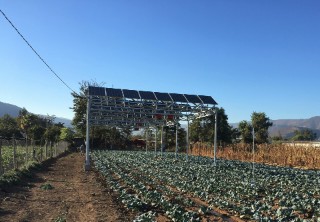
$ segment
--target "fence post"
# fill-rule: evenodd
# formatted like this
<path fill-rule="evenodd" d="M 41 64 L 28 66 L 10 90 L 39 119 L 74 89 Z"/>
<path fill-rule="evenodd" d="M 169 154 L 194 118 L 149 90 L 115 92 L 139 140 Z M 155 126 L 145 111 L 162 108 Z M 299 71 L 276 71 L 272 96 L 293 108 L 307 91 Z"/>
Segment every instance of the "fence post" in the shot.
<path fill-rule="evenodd" d="M 16 154 L 16 141 L 14 136 L 13 138 L 13 161 L 14 169 L 17 169 L 17 165 Z"/>
<path fill-rule="evenodd" d="M 45 159 L 47 159 L 48 155 L 48 140 L 45 140 Z"/>
<path fill-rule="evenodd" d="M 2 151 L 1 153 L 2 149 L 2 139 L 0 139 L 0 175 L 4 174 L 3 173 L 2 156 Z"/>
<path fill-rule="evenodd" d="M 53 156 L 53 145 L 51 140 L 50 142 L 50 158 L 54 157 Z"/>
<path fill-rule="evenodd" d="M 26 137 L 26 164 L 28 161 L 28 140 Z"/>
<path fill-rule="evenodd" d="M 42 162 L 43 158 L 43 149 L 42 144 L 43 140 L 41 138 L 40 145 L 40 162 Z"/>
<path fill-rule="evenodd" d="M 33 139 L 31 144 L 32 146 L 32 160 L 34 161 L 36 159 L 36 155 L 35 144 L 35 140 Z"/>

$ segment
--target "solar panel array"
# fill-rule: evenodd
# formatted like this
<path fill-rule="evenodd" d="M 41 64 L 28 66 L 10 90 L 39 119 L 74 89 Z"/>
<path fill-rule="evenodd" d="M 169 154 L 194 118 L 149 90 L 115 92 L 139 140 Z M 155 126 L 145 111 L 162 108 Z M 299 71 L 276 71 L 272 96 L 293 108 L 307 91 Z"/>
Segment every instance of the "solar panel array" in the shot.
<path fill-rule="evenodd" d="M 175 93 L 151 92 L 152 91 L 142 91 L 123 89 L 96 87 L 90 86 L 88 91 L 90 96 L 104 96 L 116 98 L 140 99 L 145 100 L 152 100 L 156 101 L 156 100 L 164 102 L 174 102 L 189 103 L 198 104 L 217 105 L 216 101 L 210 96 L 198 95 L 181 94 Z"/>
<path fill-rule="evenodd" d="M 121 89 L 98 87 L 89 86 L 88 90 L 88 94 L 90 97 L 90 109 L 89 122 L 93 125 L 104 125 L 122 127 L 143 127 L 153 125 L 162 125 L 174 122 L 175 123 L 191 115 L 205 112 L 210 114 L 217 104 L 211 96 L 169 93 L 145 91 L 141 91 L 126 89 Z"/>

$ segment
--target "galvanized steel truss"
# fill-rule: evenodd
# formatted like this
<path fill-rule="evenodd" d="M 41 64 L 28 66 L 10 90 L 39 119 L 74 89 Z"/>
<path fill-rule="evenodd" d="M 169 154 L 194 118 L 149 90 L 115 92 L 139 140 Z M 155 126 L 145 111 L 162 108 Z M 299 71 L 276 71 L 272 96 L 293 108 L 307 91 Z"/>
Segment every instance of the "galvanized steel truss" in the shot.
<path fill-rule="evenodd" d="M 189 126 L 189 121 L 195 118 L 201 118 L 216 114 L 216 102 L 211 96 L 167 93 L 121 89 L 88 86 L 87 103 L 87 137 L 86 168 L 90 166 L 89 159 L 89 132 L 90 126 L 106 126 L 117 127 L 118 129 L 129 128 L 162 127 L 168 125 L 177 125 L 179 121 L 187 121 Z"/>

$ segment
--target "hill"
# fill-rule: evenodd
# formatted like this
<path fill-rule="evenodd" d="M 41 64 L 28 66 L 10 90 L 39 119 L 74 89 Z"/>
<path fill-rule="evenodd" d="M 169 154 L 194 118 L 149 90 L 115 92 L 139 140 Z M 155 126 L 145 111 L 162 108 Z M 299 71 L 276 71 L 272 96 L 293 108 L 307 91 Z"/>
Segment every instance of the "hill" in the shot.
<path fill-rule="evenodd" d="M 19 114 L 19 110 L 20 112 L 21 108 L 15 105 L 10 104 L 6 103 L 0 102 L 0 117 L 4 116 L 5 114 L 9 114 L 10 116 L 17 117 Z"/>
<path fill-rule="evenodd" d="M 309 129 L 316 133 L 319 138 L 320 134 L 320 116 L 316 116 L 308 119 L 286 119 L 272 120 L 273 124 L 273 125 L 269 130 L 270 137 L 271 136 L 277 136 L 281 135 L 285 138 L 289 138 L 293 136 L 293 131 L 298 130 Z"/>
<path fill-rule="evenodd" d="M 285 138 L 289 138 L 293 136 L 294 135 L 294 131 L 297 130 L 309 129 L 316 133 L 319 138 L 320 134 L 320 116 L 316 116 L 308 119 L 285 119 L 271 120 L 272 123 L 273 121 L 273 126 L 269 128 L 269 135 L 272 136 L 278 136 L 280 135 Z M 229 124 L 234 127 L 238 127 L 238 123 Z"/>
<path fill-rule="evenodd" d="M 19 112 L 22 108 L 15 105 L 9 104 L 10 103 L 5 103 L 0 101 L 0 117 L 4 116 L 5 114 L 9 114 L 10 116 L 17 117 L 19 114 Z M 56 117 L 55 120 L 56 123 L 60 122 L 65 124 L 63 125 L 67 127 L 72 127 L 70 119 L 60 117 Z M 44 117 L 45 115 L 39 114 L 39 115 Z"/>

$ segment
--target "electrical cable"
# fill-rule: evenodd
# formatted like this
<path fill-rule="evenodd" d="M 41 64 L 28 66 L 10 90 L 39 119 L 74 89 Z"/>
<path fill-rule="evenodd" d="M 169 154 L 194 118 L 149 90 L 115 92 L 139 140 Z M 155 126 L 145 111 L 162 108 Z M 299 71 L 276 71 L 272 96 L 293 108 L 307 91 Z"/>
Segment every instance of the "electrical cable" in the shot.
<path fill-rule="evenodd" d="M 38 57 L 47 67 L 65 86 L 70 90 L 77 95 L 79 94 L 77 93 L 64 81 L 62 79 L 47 63 L 39 54 L 31 45 L 20 32 L 13 24 L 1 9 L 0 10 L 0 11 L 5 18 L 16 31 L 25 42 Z"/>

